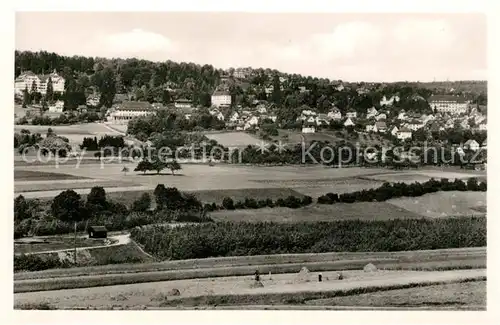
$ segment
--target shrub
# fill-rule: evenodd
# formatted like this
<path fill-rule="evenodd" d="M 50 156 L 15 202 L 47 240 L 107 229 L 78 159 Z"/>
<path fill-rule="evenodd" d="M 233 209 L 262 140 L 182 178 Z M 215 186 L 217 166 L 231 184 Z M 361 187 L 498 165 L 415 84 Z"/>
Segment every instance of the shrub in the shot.
<path fill-rule="evenodd" d="M 147 193 L 143 193 L 137 200 L 133 202 L 132 207 L 132 211 L 140 212 L 144 212 L 149 210 L 151 206 L 151 196 Z"/>
<path fill-rule="evenodd" d="M 222 205 L 224 209 L 229 210 L 234 210 L 235 208 L 233 200 L 229 197 L 225 197 L 222 202 Z"/>

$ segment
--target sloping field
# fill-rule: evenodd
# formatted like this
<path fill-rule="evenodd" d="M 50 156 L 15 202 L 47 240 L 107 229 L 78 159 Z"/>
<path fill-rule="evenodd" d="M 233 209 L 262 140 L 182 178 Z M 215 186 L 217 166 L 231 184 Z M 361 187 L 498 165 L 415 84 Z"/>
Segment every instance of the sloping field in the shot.
<path fill-rule="evenodd" d="M 67 174 L 52 172 L 47 172 L 27 170 L 20 170 L 14 169 L 14 181 L 44 181 L 65 180 L 88 179 L 87 177 L 71 175 L 72 174 Z"/>
<path fill-rule="evenodd" d="M 342 220 L 356 219 L 365 220 L 385 220 L 399 218 L 422 218 L 422 215 L 407 210 L 385 202 L 358 202 L 356 203 L 339 203 L 331 205 L 321 204 L 315 204 L 296 209 L 284 208 L 285 207 L 237 210 L 225 210 L 213 212 L 209 215 L 216 221 L 231 221 L 260 222 L 264 221 L 283 222 L 299 222 L 308 221 L 312 222 Z"/>
<path fill-rule="evenodd" d="M 253 146 L 258 144 L 262 141 L 248 133 L 242 132 L 226 132 L 224 133 L 209 133 L 205 134 L 206 137 L 217 142 L 225 147 L 239 146 L 243 146 L 245 147 L 249 145 Z"/>
<path fill-rule="evenodd" d="M 305 277 L 298 278 L 296 274 L 275 274 L 270 277 L 266 275 L 262 275 L 263 288 L 251 288 L 252 276 L 198 279 L 123 285 L 91 288 L 24 293 L 18 293 L 14 295 L 15 305 L 47 303 L 59 307 L 111 307 L 115 304 L 130 308 L 142 306 L 179 305 L 189 306 L 213 304 L 230 304 L 234 303 L 251 304 L 266 302 L 276 302 L 289 298 L 288 294 L 302 294 L 316 299 L 324 297 L 340 295 L 339 292 L 360 291 L 370 288 L 374 291 L 398 287 L 413 286 L 444 282 L 451 282 L 486 278 L 486 269 L 474 269 L 472 270 L 438 271 L 431 272 L 415 271 L 381 271 L 373 272 L 353 271 L 343 272 L 344 280 L 327 280 L 335 278 L 336 272 L 323 272 L 324 282 L 316 282 L 317 274 L 310 273 Z M 180 296 L 172 296 L 167 293 L 174 288 L 180 291 Z"/>
<path fill-rule="evenodd" d="M 468 191 L 464 192 L 456 191 L 439 192 L 426 194 L 420 197 L 407 197 L 391 199 L 385 202 L 387 203 L 423 216 L 435 218 L 448 216 L 475 215 L 485 215 L 486 200 L 487 192 L 474 192 Z"/>
<path fill-rule="evenodd" d="M 430 306 L 458 306 L 462 305 L 469 306 L 477 306 L 486 307 L 486 281 L 476 281 L 474 282 L 467 282 L 436 285 L 407 289 L 403 289 L 384 291 L 326 299 L 322 299 L 306 301 L 307 305 L 332 306 L 361 306 L 384 307 L 407 307 Z"/>
<path fill-rule="evenodd" d="M 31 192 L 42 191 L 40 192 L 55 191 L 61 191 L 69 189 L 89 189 L 95 186 L 101 186 L 107 188 L 114 187 L 118 188 L 123 187 L 132 187 L 138 185 L 131 182 L 120 181 L 115 180 L 83 179 L 85 180 L 55 181 L 41 181 L 19 182 L 14 182 L 14 192 L 17 194 L 21 194 L 25 195 L 24 192 L 29 192 L 29 194 L 34 194 Z M 43 197 L 45 193 L 40 193 L 39 197 Z M 56 192 L 54 196 L 60 194 Z"/>
<path fill-rule="evenodd" d="M 385 182 L 403 182 L 407 183 L 420 182 L 420 183 L 425 182 L 433 178 L 438 180 L 444 178 L 451 180 L 458 179 L 467 179 L 473 177 L 483 177 L 486 175 L 483 173 L 466 173 L 450 171 L 441 171 L 423 170 L 421 171 L 418 170 L 414 171 L 409 171 L 401 173 L 392 173 L 373 175 L 362 176 L 363 179 Z"/>

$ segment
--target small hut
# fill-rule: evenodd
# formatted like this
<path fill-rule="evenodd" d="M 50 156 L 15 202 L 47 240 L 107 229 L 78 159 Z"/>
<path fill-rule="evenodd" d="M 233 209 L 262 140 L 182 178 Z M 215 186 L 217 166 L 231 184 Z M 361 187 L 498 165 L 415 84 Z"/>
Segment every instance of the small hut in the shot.
<path fill-rule="evenodd" d="M 107 229 L 103 226 L 89 226 L 88 231 L 89 238 L 107 238 Z"/>

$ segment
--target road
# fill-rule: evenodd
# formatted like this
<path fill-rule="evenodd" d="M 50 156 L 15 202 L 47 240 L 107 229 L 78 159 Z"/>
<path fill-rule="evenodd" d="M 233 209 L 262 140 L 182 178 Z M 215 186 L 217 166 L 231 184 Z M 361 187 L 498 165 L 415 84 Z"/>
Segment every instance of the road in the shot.
<path fill-rule="evenodd" d="M 121 234 L 108 237 L 108 239 L 114 240 L 114 242 L 108 245 L 93 246 L 81 247 L 76 247 L 77 251 L 87 250 L 94 249 L 109 247 L 114 246 L 125 245 L 131 242 L 130 234 L 128 233 L 126 234 Z M 50 254 L 49 253 L 71 252 L 74 251 L 74 247 L 69 249 L 64 249 L 44 251 L 33 252 L 25 253 L 25 255 Z"/>

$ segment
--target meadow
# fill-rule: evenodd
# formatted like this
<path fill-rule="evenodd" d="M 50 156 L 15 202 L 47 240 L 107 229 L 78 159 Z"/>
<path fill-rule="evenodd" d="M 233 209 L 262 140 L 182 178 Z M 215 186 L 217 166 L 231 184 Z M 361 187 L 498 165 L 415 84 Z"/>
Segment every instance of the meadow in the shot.
<path fill-rule="evenodd" d="M 247 133 L 243 132 L 223 132 L 219 133 L 205 133 L 205 136 L 211 140 L 214 140 L 221 145 L 225 147 L 238 147 L 242 146 L 245 147 L 249 145 L 253 146 L 259 144 L 261 140 Z"/>

